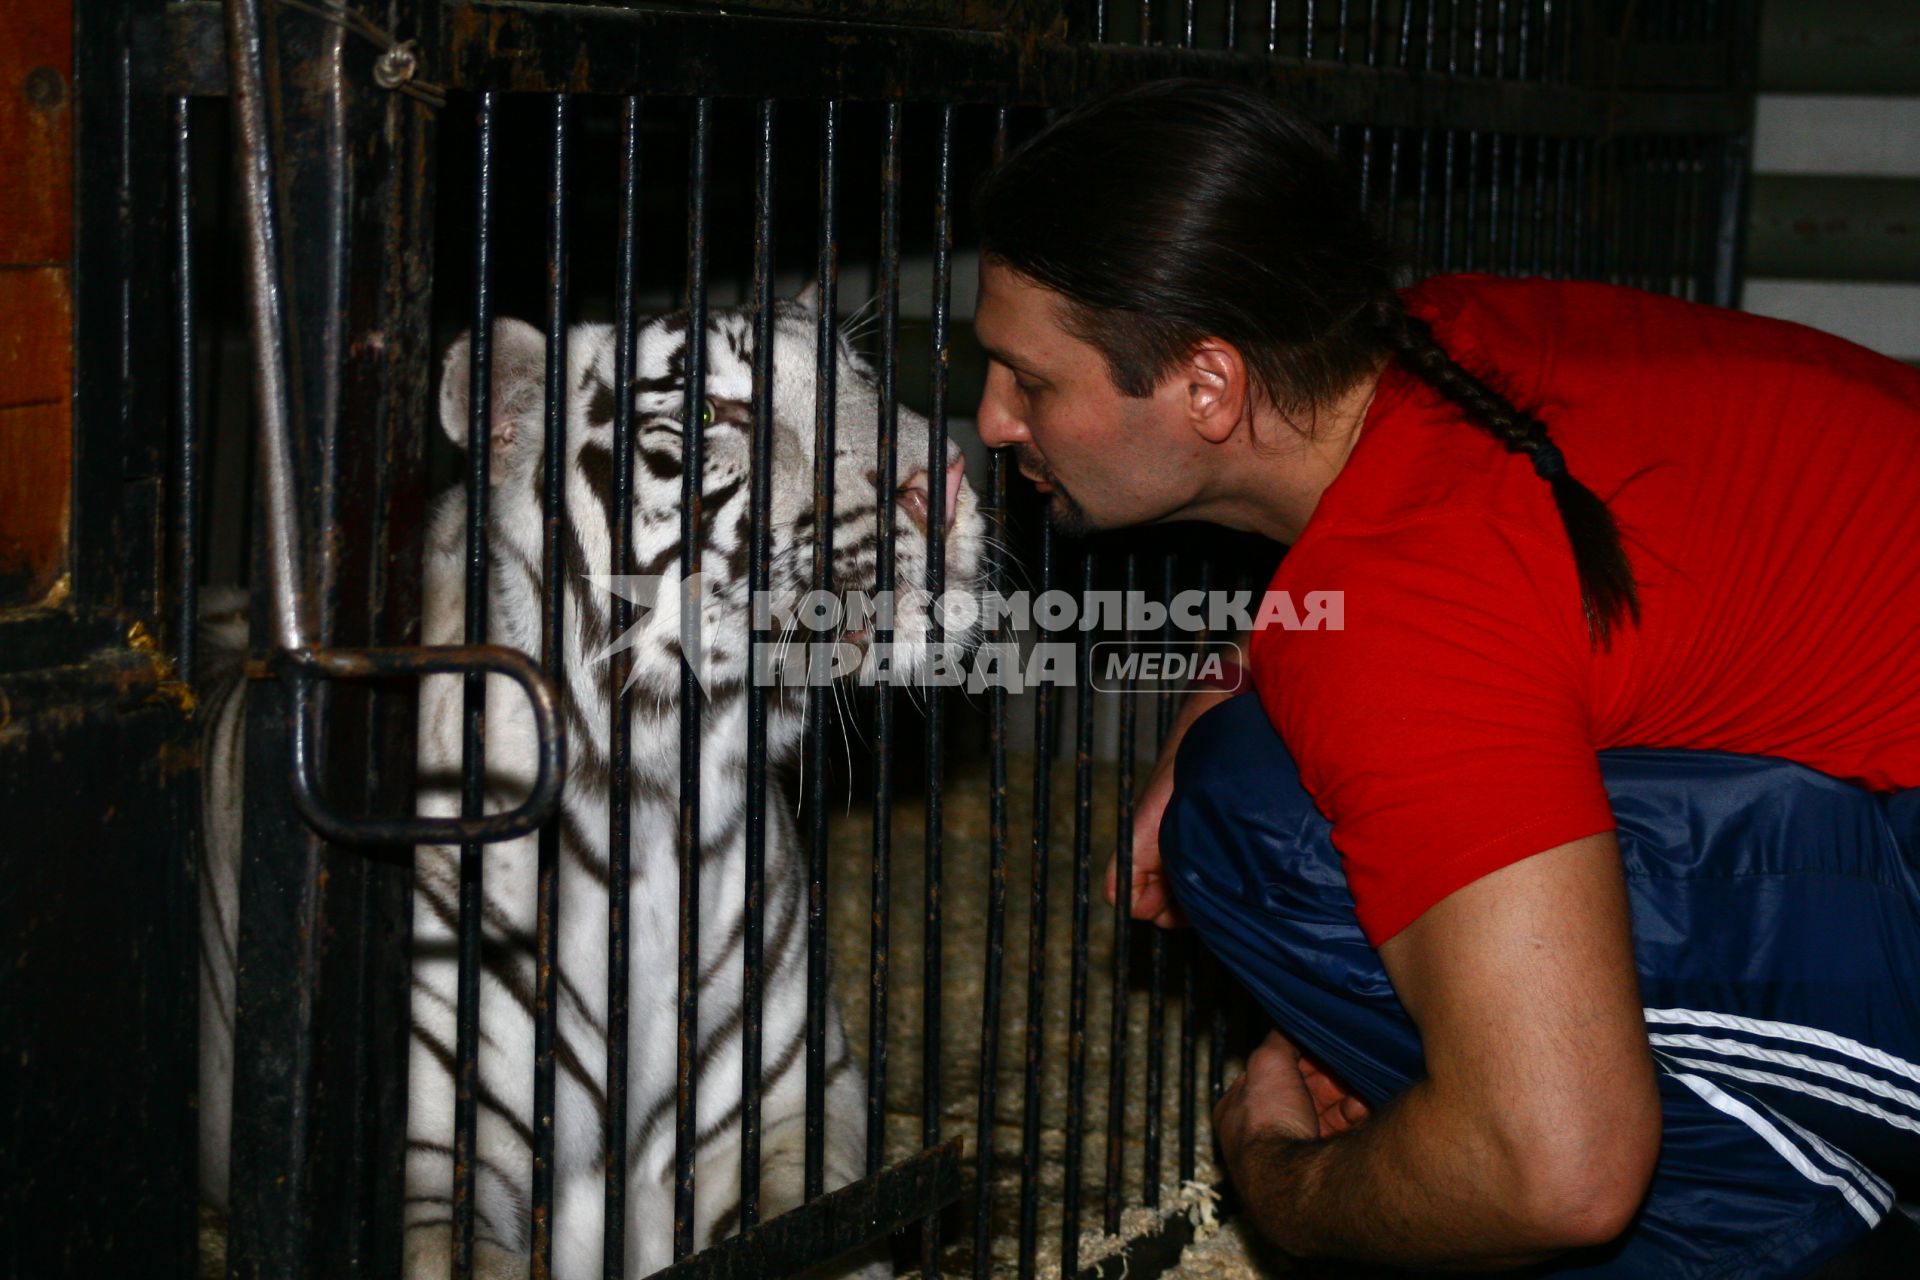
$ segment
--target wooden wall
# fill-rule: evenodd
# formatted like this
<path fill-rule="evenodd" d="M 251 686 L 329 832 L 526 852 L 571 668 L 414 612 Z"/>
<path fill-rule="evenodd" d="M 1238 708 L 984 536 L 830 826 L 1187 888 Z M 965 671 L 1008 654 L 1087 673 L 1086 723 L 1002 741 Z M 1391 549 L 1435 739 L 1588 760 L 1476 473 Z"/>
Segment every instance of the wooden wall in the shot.
<path fill-rule="evenodd" d="M 6 174 L 6 196 L 0 200 L 0 607 L 29 603 L 45 597 L 64 574 L 71 482 L 73 171 L 72 137 L 73 27 L 71 0 L 0 0 L 0 174 Z"/>

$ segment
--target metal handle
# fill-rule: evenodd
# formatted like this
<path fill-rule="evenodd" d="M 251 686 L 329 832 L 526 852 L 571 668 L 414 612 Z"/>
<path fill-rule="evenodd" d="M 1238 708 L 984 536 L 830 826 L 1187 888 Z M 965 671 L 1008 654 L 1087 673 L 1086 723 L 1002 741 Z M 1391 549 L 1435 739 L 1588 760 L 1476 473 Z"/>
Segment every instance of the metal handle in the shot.
<path fill-rule="evenodd" d="M 296 805 L 304 819 L 325 838 L 338 843 L 439 844 L 487 843 L 519 837 L 538 829 L 552 814 L 558 803 L 565 772 L 565 735 L 555 686 L 528 656 L 499 644 L 284 650 L 273 655 L 269 663 L 288 685 L 295 709 L 291 778 Z M 538 749 L 536 781 L 526 800 L 508 812 L 467 817 L 346 817 L 335 812 L 321 795 L 313 746 L 317 721 L 316 682 L 328 679 L 357 680 L 442 674 L 479 675 L 491 672 L 512 678 L 526 692 L 534 720 Z"/>
<path fill-rule="evenodd" d="M 510 839 L 536 830 L 555 810 L 564 773 L 565 743 L 555 687 L 524 654 L 496 645 L 314 648 L 311 612 L 302 593 L 304 550 L 298 509 L 293 417 L 286 357 L 288 335 L 277 211 L 276 177 L 261 0 L 223 0 L 245 227 L 245 266 L 264 477 L 265 555 L 274 650 L 267 662 L 286 683 L 296 708 L 290 772 L 297 809 L 313 828 L 332 842 L 471 844 Z M 535 787 L 525 802 L 508 813 L 454 818 L 349 818 L 336 814 L 320 794 L 315 755 L 318 680 L 437 674 L 481 675 L 490 672 L 507 676 L 526 690 L 539 744 Z"/>

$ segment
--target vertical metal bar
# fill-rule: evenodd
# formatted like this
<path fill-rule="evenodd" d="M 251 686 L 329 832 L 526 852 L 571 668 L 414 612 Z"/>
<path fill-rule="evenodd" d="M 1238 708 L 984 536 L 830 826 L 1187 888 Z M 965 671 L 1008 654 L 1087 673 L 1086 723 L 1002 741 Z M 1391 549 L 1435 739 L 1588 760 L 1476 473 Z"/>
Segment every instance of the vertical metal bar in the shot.
<path fill-rule="evenodd" d="M 1361 147 L 1360 198 L 1364 209 L 1370 202 L 1372 165 L 1375 131 L 1372 125 L 1362 127 Z M 1369 68 L 1378 66 L 1379 56 L 1380 0 L 1369 0 L 1365 50 L 1365 63 Z M 1342 3 L 1342 30 L 1344 43 L 1348 8 Z M 1390 208 L 1388 216 L 1390 225 L 1391 213 Z M 1343 46 L 1342 55 L 1344 60 L 1345 51 Z"/>
<path fill-rule="evenodd" d="M 1420 143 L 1414 219 L 1414 243 L 1416 251 L 1416 270 L 1423 274 L 1430 272 L 1437 260 L 1430 246 L 1430 194 L 1432 183 L 1432 154 L 1433 129 L 1424 125 L 1420 130 Z M 1435 69 L 1438 40 L 1437 23 L 1438 0 L 1428 0 L 1421 69 L 1430 74 Z"/>
<path fill-rule="evenodd" d="M 1569 202 L 1569 184 L 1571 157 L 1573 147 L 1572 140 L 1565 138 L 1554 139 L 1555 172 L 1554 216 L 1552 222 L 1552 257 L 1551 276 L 1562 279 L 1568 274 L 1567 259 L 1567 245 L 1573 217 Z"/>
<path fill-rule="evenodd" d="M 1683 216 L 1685 223 L 1684 245 L 1681 251 L 1681 269 L 1683 273 L 1683 297 L 1697 302 L 1703 295 L 1702 263 L 1701 254 L 1703 206 L 1702 199 L 1702 162 L 1703 140 L 1691 137 L 1679 144 L 1684 174 L 1685 206 Z"/>
<path fill-rule="evenodd" d="M 1464 269 L 1471 272 L 1478 266 L 1478 237 L 1477 232 L 1479 208 L 1478 171 L 1481 135 L 1477 129 L 1467 133 L 1464 225 L 1463 229 Z M 1474 0 L 1471 34 L 1471 51 L 1470 74 L 1477 78 L 1482 74 L 1482 62 L 1485 40 L 1485 0 Z M 1498 176 L 1493 181 L 1493 198 L 1495 209 L 1493 221 L 1497 223 Z"/>
<path fill-rule="evenodd" d="M 1230 52 L 1236 51 L 1239 39 L 1238 20 L 1238 0 L 1226 0 L 1224 19 L 1225 23 L 1223 40 L 1225 49 Z"/>
<path fill-rule="evenodd" d="M 470 348 L 464 641 L 469 644 L 486 643 L 490 568 L 487 541 L 490 490 L 489 465 L 491 448 L 492 212 L 496 94 L 480 94 L 476 122 L 476 165 L 473 324 Z M 460 849 L 458 902 L 459 914 L 453 1212 L 455 1227 L 455 1277 L 471 1275 L 474 1248 L 481 934 L 483 904 L 481 843 L 465 843 Z M 485 676 L 471 673 L 463 679 L 462 816 L 477 817 L 485 810 Z"/>
<path fill-rule="evenodd" d="M 1134 756 L 1137 708 L 1131 667 L 1120 693 L 1115 862 L 1116 866 L 1111 987 L 1104 1228 L 1108 1234 L 1118 1234 L 1125 1191 L 1123 1153 L 1127 1107 L 1128 996 L 1130 945 Z M 1138 589 L 1137 553 L 1130 549 L 1125 556 L 1123 578 L 1123 611 Z"/>
<path fill-rule="evenodd" d="M 540 650 L 543 668 L 556 687 L 564 687 L 565 665 L 566 536 L 568 349 L 567 265 L 569 98 L 562 93 L 552 99 L 550 190 L 548 202 L 546 361 L 542 486 L 543 524 Z M 562 819 L 557 813 L 542 826 L 538 838 L 534 1007 L 533 1146 L 531 1187 L 532 1271 L 535 1280 L 547 1280 L 551 1273 L 557 1005 L 554 998 L 558 947 L 558 875 Z"/>
<path fill-rule="evenodd" d="M 1648 191 L 1646 217 L 1646 240 L 1643 271 L 1649 291 L 1671 291 L 1669 268 L 1675 229 L 1674 220 L 1678 213 L 1665 138 L 1653 138 L 1645 144 L 1645 183 Z"/>
<path fill-rule="evenodd" d="M 1182 1182 L 1191 1181 L 1196 1174 L 1198 1104 L 1197 1043 L 1198 1013 L 1197 1006 L 1198 970 L 1209 958 L 1199 940 L 1189 933 L 1185 938 L 1185 954 L 1182 969 L 1182 1004 L 1180 1028 L 1180 1100 L 1179 1171 Z M 1199 565 L 1199 588 L 1204 597 L 1211 589 L 1212 563 L 1204 558 Z"/>
<path fill-rule="evenodd" d="M 1676 296 L 1689 299 L 1693 298 L 1692 279 L 1697 250 L 1697 232 L 1701 214 L 1692 158 L 1696 139 L 1676 138 L 1667 143 L 1669 147 L 1675 217 L 1675 224 L 1671 231 L 1671 288 Z"/>
<path fill-rule="evenodd" d="M 1048 866 L 1050 849 L 1051 777 L 1055 684 L 1043 681 L 1036 695 L 1032 828 L 1032 848 L 1027 977 L 1018 1272 L 1020 1280 L 1031 1280 L 1034 1274 L 1037 1239 L 1041 1118 L 1041 1069 L 1044 1046 Z M 1042 518 L 1038 555 L 1038 582 L 1041 595 L 1053 589 L 1055 536 L 1050 522 Z"/>
<path fill-rule="evenodd" d="M 622 695 L 631 666 L 631 653 L 624 648 L 611 655 L 605 686 L 610 693 L 609 764 L 609 890 L 606 1046 L 605 1195 L 603 1238 L 603 1274 L 613 1280 L 624 1275 L 627 1159 L 629 984 L 628 918 L 631 893 L 631 721 Z M 636 289 L 642 99 L 631 95 L 624 100 L 619 145 L 619 203 L 615 282 L 616 353 L 612 439 L 614 503 L 608 573 L 627 573 L 632 562 L 633 404 L 637 331 Z M 611 634 L 622 635 L 633 624 L 632 604 L 617 593 L 612 602 Z"/>
<path fill-rule="evenodd" d="M 1488 159 L 1488 176 L 1492 190 L 1492 199 L 1486 217 L 1486 262 L 1497 269 L 1500 262 L 1500 197 L 1501 155 L 1505 150 L 1506 135 L 1496 131 L 1492 140 L 1492 154 Z M 1521 216 L 1521 140 L 1513 137 L 1513 179 L 1507 188 L 1507 204 L 1511 209 L 1511 223 L 1513 234 L 1507 243 L 1507 274 L 1519 273 L 1519 230 Z M 1494 80 L 1507 79 L 1507 0 L 1499 0 L 1494 9 Z M 1524 62 L 1524 47 L 1520 56 Z"/>
<path fill-rule="evenodd" d="M 1575 278 L 1589 278 L 1591 257 L 1588 230 L 1593 194 L 1590 183 L 1590 167 L 1595 145 L 1592 139 L 1569 140 L 1575 155 L 1572 194 L 1574 203 L 1569 240 L 1570 274 Z"/>
<path fill-rule="evenodd" d="M 1503 147 L 1504 136 L 1495 131 L 1489 138 L 1488 176 L 1489 180 L 1489 203 L 1487 233 L 1487 265 L 1490 270 L 1499 270 L 1500 231 L 1502 222 L 1501 197 L 1502 193 Z"/>
<path fill-rule="evenodd" d="M 1276 52 L 1277 46 L 1277 34 L 1279 19 L 1279 0 L 1268 0 L 1267 9 L 1266 38 L 1266 51 L 1269 56 L 1273 56 Z"/>
<path fill-rule="evenodd" d="M 1208 951 L 1207 967 L 1211 1009 L 1209 1027 L 1209 1116 L 1223 1095 L 1226 1020 L 1229 1011 L 1227 992 L 1238 990 L 1230 979 L 1224 966 Z M 1205 560 L 1201 567 L 1201 589 L 1204 594 L 1211 592 L 1214 564 Z M 1217 1132 L 1213 1137 L 1213 1153 L 1216 1164 L 1224 1164 Z"/>
<path fill-rule="evenodd" d="M 695 1227 L 695 1163 L 698 1152 L 697 1099 L 700 873 L 701 854 L 700 803 L 701 726 L 705 700 L 696 665 L 701 648 L 697 631 L 693 645 L 682 641 L 680 695 L 679 869 L 679 951 L 676 1092 L 675 1215 L 674 1259 L 692 1252 Z M 700 625 L 701 603 L 695 583 L 703 568 L 702 547 L 707 306 L 706 215 L 711 98 L 695 99 L 690 124 L 686 308 L 688 313 L 683 447 L 680 562 L 683 587 L 681 615 L 683 631 Z"/>
<path fill-rule="evenodd" d="M 1197 994 L 1196 971 L 1205 954 L 1197 939 L 1188 933 L 1182 939 L 1178 1080 L 1178 1174 L 1182 1183 L 1194 1180 L 1197 1164 Z"/>
<path fill-rule="evenodd" d="M 1719 143 L 1717 171 L 1720 183 L 1714 241 L 1714 264 L 1708 301 L 1723 308 L 1739 306 L 1744 280 L 1745 223 L 1748 197 L 1751 138 L 1749 132 L 1724 137 Z"/>
<path fill-rule="evenodd" d="M 825 1031 L 827 1006 L 826 935 L 828 832 L 825 774 L 828 763 L 825 690 L 808 681 L 806 725 L 808 796 L 811 824 L 807 924 L 807 989 L 804 1198 L 811 1201 L 824 1190 Z M 829 99 L 823 104 L 820 133 L 819 228 L 817 271 L 816 376 L 813 591 L 824 593 L 832 591 L 833 469 L 837 390 L 837 193 L 839 101 Z"/>
<path fill-rule="evenodd" d="M 1166 994 L 1168 942 L 1165 929 L 1154 926 L 1149 933 L 1149 1001 L 1146 1056 L 1146 1114 L 1143 1129 L 1143 1200 L 1148 1207 L 1158 1207 L 1160 1200 L 1164 1090 Z M 1171 732 L 1175 696 L 1171 688 L 1163 688 L 1156 698 L 1155 763 Z M 1162 557 L 1161 602 L 1170 602 L 1175 594 L 1176 555 L 1170 551 Z M 1164 621 L 1159 635 L 1163 646 L 1171 644 L 1173 636 L 1171 616 Z"/>
<path fill-rule="evenodd" d="M 265 485 L 266 547 L 270 578 L 272 639 L 282 649 L 300 649 L 311 632 L 311 621 L 296 579 L 302 552 L 298 544 L 301 525 L 294 511 L 291 479 L 296 473 L 289 437 L 291 406 L 286 355 L 288 332 L 283 284 L 272 132 L 270 127 L 265 42 L 258 0 L 240 0 L 224 6 L 242 199 L 250 211 L 247 221 L 246 265 L 252 309 L 255 396 L 260 421 L 265 475 L 288 478 L 288 482 Z"/>
<path fill-rule="evenodd" d="M 1315 0 L 1305 0 L 1302 33 L 1302 57 L 1311 60 L 1314 56 L 1316 17 L 1316 7 Z"/>
<path fill-rule="evenodd" d="M 1546 271 L 1544 249 L 1545 229 L 1547 154 L 1548 141 L 1543 134 L 1533 138 L 1533 185 L 1529 242 L 1530 250 L 1529 273 L 1538 277 Z"/>
<path fill-rule="evenodd" d="M 1622 198 L 1617 216 L 1621 250 L 1616 261 L 1615 282 L 1641 288 L 1651 288 L 1647 268 L 1651 258 L 1651 234 L 1648 226 L 1652 215 L 1652 186 L 1647 144 L 1644 139 L 1629 139 L 1624 142 L 1620 166 Z"/>
<path fill-rule="evenodd" d="M 1649 141 L 1649 183 L 1652 193 L 1649 221 L 1649 246 L 1647 270 L 1653 290 L 1670 293 L 1674 292 L 1672 264 L 1679 231 L 1677 221 L 1681 214 L 1677 183 L 1677 167 L 1672 163 L 1670 146 L 1664 137 Z"/>
<path fill-rule="evenodd" d="M 992 1207 L 994 1131 L 997 1117 L 999 1038 L 1004 958 L 1007 881 L 1008 802 L 1006 689 L 996 681 L 989 689 L 989 869 L 976 1132 L 973 1280 L 988 1280 L 992 1270 Z M 985 578 L 989 591 L 1005 599 L 1008 571 L 1003 551 L 1007 528 L 1007 448 L 992 450 L 989 460 L 989 512 Z M 990 161 L 997 166 L 1005 157 L 1008 141 L 1008 109 L 998 107 Z M 1005 633 L 997 623 L 996 633 L 985 638 L 987 643 L 1003 642 Z"/>
<path fill-rule="evenodd" d="M 1385 215 L 1384 222 L 1389 238 L 1397 242 L 1399 238 L 1401 215 L 1400 207 L 1402 156 L 1405 131 L 1397 126 L 1389 129 L 1390 140 L 1388 151 L 1387 180 L 1384 209 Z"/>
<path fill-rule="evenodd" d="M 946 473 L 953 231 L 951 209 L 953 105 L 940 106 L 936 144 L 931 376 L 928 451 L 927 591 L 929 600 L 939 602 L 945 591 Z M 926 751 L 928 782 L 925 835 L 923 962 L 922 1146 L 929 1149 L 940 1142 L 942 995 L 943 788 L 945 728 L 944 703 L 937 688 L 930 691 L 926 707 Z M 922 1276 L 938 1280 L 938 1216 L 931 1215 L 921 1223 Z M 929 614 L 928 641 L 936 648 L 944 643 L 944 625 L 938 607 Z"/>
<path fill-rule="evenodd" d="M 1516 275 L 1520 272 L 1523 215 L 1522 217 L 1524 155 L 1527 139 L 1517 135 L 1512 138 L 1512 166 L 1509 191 L 1510 222 L 1507 239 L 1508 249 L 1507 273 Z"/>
<path fill-rule="evenodd" d="M 763 924 L 767 830 L 767 686 L 750 675 L 747 688 L 747 734 L 742 1003 L 741 1226 L 744 1231 L 759 1222 L 761 1087 L 763 1040 Z M 773 464 L 774 226 L 774 101 L 762 100 L 758 108 L 754 230 L 754 344 L 751 395 L 752 427 L 749 506 L 749 599 L 764 601 L 770 591 Z M 762 654 L 772 638 L 755 608 L 752 615 L 751 655 Z"/>
<path fill-rule="evenodd" d="M 1183 29 L 1182 46 L 1189 49 L 1194 47 L 1195 37 L 1195 0 L 1184 0 Z M 1233 1 L 1229 0 L 1229 9 Z"/>
<path fill-rule="evenodd" d="M 901 105 L 896 101 L 885 104 L 881 156 L 882 225 L 880 255 L 882 320 L 877 436 L 879 463 L 874 475 L 878 536 L 875 588 L 881 600 L 890 599 L 895 588 L 895 493 L 899 486 L 897 429 L 899 320 Z M 891 910 L 890 875 L 892 816 L 893 697 L 890 681 L 877 680 L 874 692 L 874 813 L 869 996 L 866 1170 L 870 1176 L 884 1165 L 887 1046 L 887 993 Z M 882 653 L 894 640 L 890 624 L 877 627 L 873 641 Z"/>
<path fill-rule="evenodd" d="M 192 230 L 191 98 L 180 96 L 170 99 L 172 198 L 169 213 L 173 255 L 172 322 L 174 342 L 174 418 L 172 570 L 174 612 L 171 627 L 176 679 L 191 686 L 197 669 L 199 480 L 200 451 L 196 407 L 198 391 L 195 356 L 196 338 Z"/>
<path fill-rule="evenodd" d="M 1419 130 L 1419 154 L 1416 169 L 1415 194 L 1413 214 L 1412 242 L 1414 253 L 1414 268 L 1417 275 L 1429 274 L 1434 268 L 1435 258 L 1430 246 L 1431 219 L 1429 215 L 1431 179 L 1431 148 L 1433 129 L 1422 126 Z"/>
<path fill-rule="evenodd" d="M 1634 139 L 1615 139 L 1608 174 L 1615 193 L 1607 207 L 1607 220 L 1612 242 L 1610 279 L 1616 283 L 1635 285 L 1635 273 L 1642 260 L 1643 226 L 1645 184 L 1642 180 L 1639 142 Z"/>
<path fill-rule="evenodd" d="M 1139 11 L 1139 45 L 1149 46 L 1155 43 L 1153 0 L 1140 0 Z"/>
<path fill-rule="evenodd" d="M 1072 877 L 1066 1116 L 1063 1168 L 1061 1256 L 1063 1275 L 1077 1274 L 1083 1143 L 1086 1107 L 1086 1045 L 1091 857 L 1093 701 L 1090 688 L 1092 631 L 1082 628 L 1077 637 L 1075 708 L 1074 842 Z M 1094 552 L 1084 551 L 1081 560 L 1081 600 L 1091 600 L 1097 566 Z"/>
<path fill-rule="evenodd" d="M 1209 1109 L 1217 1105 L 1224 1091 L 1224 1072 L 1228 1007 L 1224 996 L 1229 987 L 1229 979 L 1223 966 L 1209 952 L 1207 961 L 1208 977 L 1208 989 L 1211 994 L 1211 1011 L 1209 1025 Z M 1219 1160 L 1218 1134 L 1214 1139 L 1215 1159 Z"/>
<path fill-rule="evenodd" d="M 1456 182 L 1456 167 L 1455 162 L 1457 133 L 1450 128 L 1442 131 L 1444 144 L 1439 261 L 1441 270 L 1453 270 L 1456 265 L 1453 230 Z M 1459 72 L 1458 40 L 1459 36 L 1459 0 L 1453 0 L 1449 8 L 1447 70 L 1448 76 L 1457 76 Z M 1469 169 L 1469 200 L 1471 200 L 1470 173 Z"/>

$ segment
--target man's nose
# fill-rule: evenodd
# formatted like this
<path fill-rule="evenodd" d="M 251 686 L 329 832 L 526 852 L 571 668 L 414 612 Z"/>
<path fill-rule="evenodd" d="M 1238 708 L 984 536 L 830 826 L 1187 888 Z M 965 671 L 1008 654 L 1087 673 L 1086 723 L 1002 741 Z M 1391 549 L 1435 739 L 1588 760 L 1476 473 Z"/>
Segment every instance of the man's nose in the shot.
<path fill-rule="evenodd" d="M 991 384 L 983 391 L 976 417 L 976 428 L 983 442 L 993 449 L 1029 440 L 1030 434 L 1018 416 L 1005 411 L 1003 398 L 992 388 Z"/>
<path fill-rule="evenodd" d="M 926 469 L 918 469 L 902 483 L 897 492 L 896 501 L 918 527 L 925 531 L 928 527 L 931 505 L 931 490 Z M 956 518 L 958 493 L 964 477 L 964 459 L 957 458 L 946 468 L 944 490 L 943 523 L 946 530 L 951 530 Z"/>

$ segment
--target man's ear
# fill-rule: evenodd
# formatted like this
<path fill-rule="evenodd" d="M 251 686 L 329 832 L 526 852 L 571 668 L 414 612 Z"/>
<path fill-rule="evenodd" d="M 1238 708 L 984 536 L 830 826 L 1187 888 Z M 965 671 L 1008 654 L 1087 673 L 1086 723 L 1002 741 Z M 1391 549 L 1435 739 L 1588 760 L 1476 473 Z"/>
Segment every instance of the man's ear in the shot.
<path fill-rule="evenodd" d="M 1230 437 L 1245 415 L 1249 404 L 1248 370 L 1237 347 L 1223 339 L 1208 337 L 1195 345 L 1176 372 L 1183 383 L 1189 424 L 1204 438 L 1214 443 L 1223 442 Z"/>
<path fill-rule="evenodd" d="M 489 408 L 491 427 L 490 483 L 495 484 L 530 467 L 537 460 L 543 437 L 546 338 L 537 328 L 517 319 L 503 318 L 495 321 L 491 351 L 491 397 Z M 463 333 L 450 347 L 443 358 L 440 397 L 440 419 L 443 430 L 462 450 L 468 445 L 471 404 L 471 333 Z"/>

